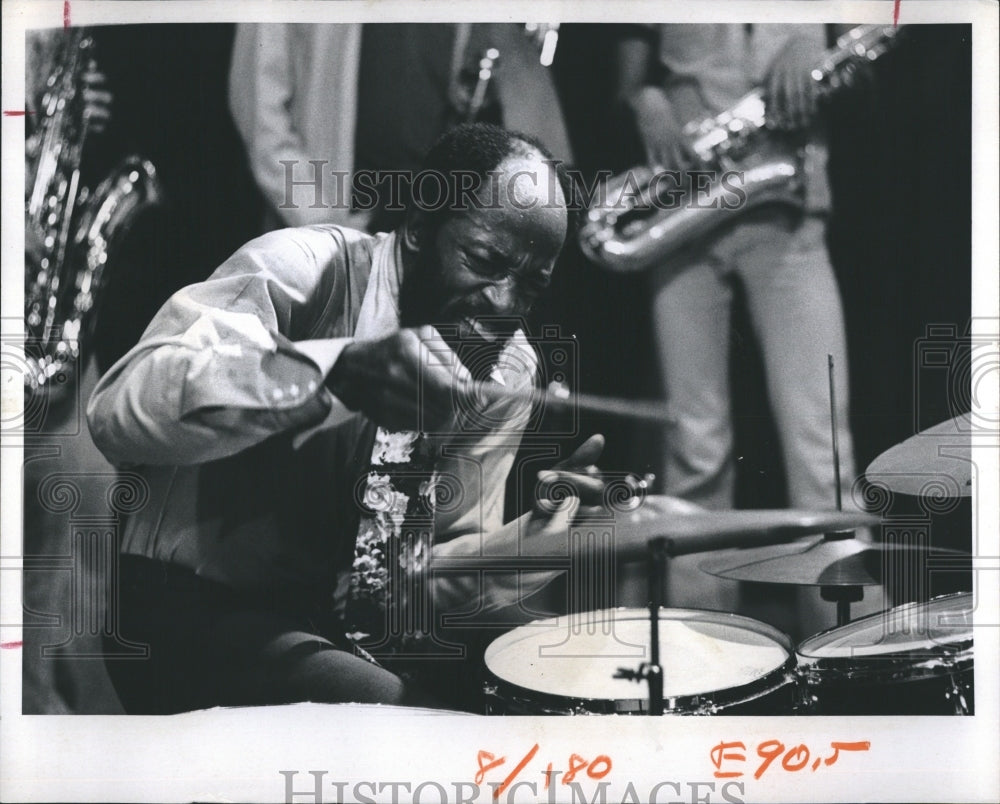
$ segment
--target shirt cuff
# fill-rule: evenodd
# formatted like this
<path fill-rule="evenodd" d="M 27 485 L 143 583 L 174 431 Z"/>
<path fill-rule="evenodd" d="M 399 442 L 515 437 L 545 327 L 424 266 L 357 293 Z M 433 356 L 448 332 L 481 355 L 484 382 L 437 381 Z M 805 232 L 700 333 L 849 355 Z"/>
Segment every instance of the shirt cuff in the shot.
<path fill-rule="evenodd" d="M 312 362 L 318 369 L 324 381 L 338 360 L 341 353 L 345 347 L 354 342 L 354 337 L 299 341 L 294 344 L 296 351 Z M 297 446 L 318 431 L 337 426 L 357 414 L 329 391 L 323 384 L 321 392 L 329 399 L 331 404 L 324 418 L 314 426 L 297 435 L 294 443 Z"/>
<path fill-rule="evenodd" d="M 318 368 L 323 378 L 327 376 L 337 361 L 344 348 L 352 343 L 355 339 L 348 337 L 340 338 L 309 340 L 295 342 L 294 346 L 297 351 L 312 361 Z"/>
<path fill-rule="evenodd" d="M 259 371 L 249 370 L 250 365 L 241 350 L 213 350 L 205 352 L 193 361 L 185 378 L 180 407 L 181 418 L 185 419 L 208 410 L 227 409 L 290 412 L 305 406 L 311 401 L 329 394 L 324 385 L 324 379 L 344 348 L 353 340 L 349 338 L 294 342 L 275 335 L 276 350 L 260 357 Z"/>

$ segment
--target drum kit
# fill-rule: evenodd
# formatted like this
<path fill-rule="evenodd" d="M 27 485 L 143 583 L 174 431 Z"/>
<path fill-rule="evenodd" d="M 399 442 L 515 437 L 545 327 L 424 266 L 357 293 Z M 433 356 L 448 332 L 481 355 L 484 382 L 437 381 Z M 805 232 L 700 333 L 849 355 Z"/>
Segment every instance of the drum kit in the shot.
<path fill-rule="evenodd" d="M 532 622 L 501 635 L 485 649 L 485 700 L 489 714 L 648 714 L 827 715 L 974 714 L 972 593 L 960 592 L 907 603 L 852 621 L 849 603 L 860 600 L 863 587 L 885 585 L 898 565 L 923 569 L 933 559 L 972 565 L 967 553 L 918 545 L 870 543 L 855 537 L 854 529 L 879 525 L 876 515 L 852 511 L 755 510 L 710 512 L 651 494 L 635 510 L 616 520 L 614 556 L 623 562 L 646 561 L 649 569 L 649 608 L 605 609 Z M 824 599 L 837 604 L 837 626 L 809 637 L 796 646 L 779 629 L 750 618 L 726 612 L 664 607 L 664 586 L 668 559 L 694 553 L 714 553 L 701 561 L 700 570 L 721 578 L 744 582 L 820 587 Z M 912 478 L 943 473 L 954 496 L 971 496 L 970 462 L 954 451 L 944 457 L 935 437 L 950 435 L 949 445 L 959 444 L 960 421 L 951 420 L 911 438 L 878 457 L 865 472 L 868 478 L 899 494 L 924 493 Z M 638 658 L 639 668 L 626 666 Z"/>

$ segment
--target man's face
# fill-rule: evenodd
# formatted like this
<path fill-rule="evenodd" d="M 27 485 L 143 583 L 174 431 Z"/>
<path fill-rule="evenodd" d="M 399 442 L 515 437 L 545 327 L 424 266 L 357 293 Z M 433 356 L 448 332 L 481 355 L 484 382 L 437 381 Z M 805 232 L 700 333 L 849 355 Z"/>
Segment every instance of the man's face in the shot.
<path fill-rule="evenodd" d="M 404 282 L 404 325 L 429 324 L 451 326 L 463 342 L 485 341 L 500 346 L 512 335 L 551 280 L 554 265 L 567 233 L 567 216 L 564 199 L 549 166 L 535 158 L 512 158 L 503 162 L 494 187 L 483 188 L 483 205 L 451 215 L 422 243 L 417 259 L 417 269 Z"/>

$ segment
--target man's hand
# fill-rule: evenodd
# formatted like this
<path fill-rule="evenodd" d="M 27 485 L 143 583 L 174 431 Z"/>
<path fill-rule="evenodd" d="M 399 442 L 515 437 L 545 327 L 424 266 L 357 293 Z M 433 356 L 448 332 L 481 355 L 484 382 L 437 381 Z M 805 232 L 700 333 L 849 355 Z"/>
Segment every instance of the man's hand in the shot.
<path fill-rule="evenodd" d="M 670 170 L 681 170 L 694 164 L 697 160 L 688 138 L 684 133 L 664 93 L 658 87 L 646 86 L 637 91 L 629 103 L 634 113 L 638 131 L 646 152 L 647 163 L 652 167 Z"/>
<path fill-rule="evenodd" d="M 818 96 L 818 86 L 809 74 L 818 56 L 814 45 L 802 37 L 793 36 L 771 63 L 765 81 L 768 126 L 776 129 L 793 130 L 803 128 L 810 124 L 815 113 Z"/>
<path fill-rule="evenodd" d="M 604 435 L 596 434 L 588 439 L 567 458 L 555 464 L 551 470 L 543 471 L 538 474 L 539 485 L 535 503 L 535 514 L 550 515 L 566 498 L 576 498 L 583 506 L 594 506 L 601 505 L 603 501 L 605 484 L 596 463 L 599 459 L 605 445 Z"/>
<path fill-rule="evenodd" d="M 380 426 L 393 431 L 434 430 L 442 427 L 471 402 L 471 375 L 433 327 L 425 326 L 418 329 L 403 329 L 378 341 L 357 341 L 344 348 L 327 378 L 328 388 L 350 409 L 359 410 Z"/>

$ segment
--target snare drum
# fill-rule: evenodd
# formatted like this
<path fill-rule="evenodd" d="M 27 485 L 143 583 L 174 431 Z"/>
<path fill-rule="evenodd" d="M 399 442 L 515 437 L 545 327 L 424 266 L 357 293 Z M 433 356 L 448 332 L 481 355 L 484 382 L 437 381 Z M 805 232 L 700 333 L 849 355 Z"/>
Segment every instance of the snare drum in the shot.
<path fill-rule="evenodd" d="M 823 632 L 804 641 L 798 648 L 799 672 L 805 684 L 807 713 L 825 715 L 929 715 L 974 714 L 972 620 L 972 598 L 969 592 L 937 597 L 925 603 L 911 603 L 859 619 L 846 625 Z"/>
<path fill-rule="evenodd" d="M 649 659 L 650 628 L 648 610 L 624 607 L 537 621 L 510 631 L 491 642 L 484 655 L 489 678 L 485 685 L 487 713 L 523 715 L 568 714 L 641 714 L 648 711 L 648 683 L 614 678 L 619 667 L 634 669 Z M 795 701 L 794 659 L 789 638 L 769 625 L 735 614 L 687 609 L 661 609 L 659 627 L 660 653 L 664 676 L 664 711 L 671 714 L 789 714 Z"/>

